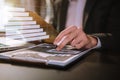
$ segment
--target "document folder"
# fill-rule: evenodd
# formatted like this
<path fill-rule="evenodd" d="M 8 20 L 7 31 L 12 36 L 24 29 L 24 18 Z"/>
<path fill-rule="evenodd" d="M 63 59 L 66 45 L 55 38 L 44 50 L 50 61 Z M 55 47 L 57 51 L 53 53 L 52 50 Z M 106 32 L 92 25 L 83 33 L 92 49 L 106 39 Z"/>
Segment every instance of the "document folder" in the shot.
<path fill-rule="evenodd" d="M 0 56 L 3 56 L 1 57 L 0 57 L 1 59 L 5 59 L 3 57 L 4 56 L 6 60 L 7 57 L 7 59 L 15 61 L 15 60 L 18 61 L 26 62 L 37 63 L 37 64 L 42 63 L 46 65 L 50 65 L 64 67 L 71 63 L 77 59 L 84 55 L 89 51 L 90 51 L 90 49 L 88 50 L 77 50 L 73 49 L 68 46 L 67 46 L 61 50 L 59 51 L 58 52 L 55 48 L 57 47 L 52 44 L 42 43 L 41 44 L 34 46 L 33 46 L 26 48 L 13 51 L 2 53 L 1 52 Z"/>

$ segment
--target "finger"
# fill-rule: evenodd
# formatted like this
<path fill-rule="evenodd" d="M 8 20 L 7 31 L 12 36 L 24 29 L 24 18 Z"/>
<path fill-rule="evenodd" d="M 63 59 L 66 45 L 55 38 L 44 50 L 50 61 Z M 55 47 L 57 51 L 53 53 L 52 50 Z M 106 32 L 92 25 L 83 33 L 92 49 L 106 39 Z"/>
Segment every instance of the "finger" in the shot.
<path fill-rule="evenodd" d="M 77 39 L 76 37 L 73 41 L 72 39 L 71 46 L 75 47 L 74 46 L 78 44 L 82 41 L 82 40 L 77 37 Z"/>
<path fill-rule="evenodd" d="M 56 44 L 65 36 L 73 32 L 74 30 L 75 32 L 76 27 L 72 27 L 68 28 L 63 31 L 58 35 L 54 41 L 54 44 Z"/>
<path fill-rule="evenodd" d="M 64 34 L 68 34 L 75 31 L 73 30 L 76 30 L 78 28 L 75 26 L 71 26 L 69 27 L 68 27 L 64 30 L 62 31 L 60 35 L 62 35 L 64 32 Z"/>
<path fill-rule="evenodd" d="M 56 38 L 56 39 L 59 38 L 60 38 L 66 35 L 72 33 L 70 32 L 74 32 L 77 28 L 75 26 L 71 26 L 73 27 L 67 28 L 60 33 Z"/>
<path fill-rule="evenodd" d="M 79 42 L 81 43 L 75 45 L 75 48 L 80 49 L 84 47 L 86 43 L 83 41 Z"/>
<path fill-rule="evenodd" d="M 57 43 L 55 44 L 58 46 L 65 40 L 66 36 L 65 36 Z"/>
<path fill-rule="evenodd" d="M 70 39 L 66 37 L 59 45 L 58 44 L 56 50 L 61 50 L 63 47 L 64 49 L 64 47 L 68 42 L 69 44 Z"/>
<path fill-rule="evenodd" d="M 76 32 L 76 37 L 74 39 L 71 43 L 72 46 L 74 46 L 82 41 L 83 38 L 84 40 L 83 36 L 83 32 L 82 34 L 81 30 L 78 30 L 77 34 Z"/>
<path fill-rule="evenodd" d="M 84 47 L 84 49 L 86 45 L 87 46 L 90 42 L 89 38 L 85 35 L 83 35 L 81 42 L 80 42 L 74 46 L 78 49 L 79 49 Z"/>
<path fill-rule="evenodd" d="M 59 50 L 60 50 L 67 44 L 73 40 L 74 36 L 72 35 L 68 35 L 70 36 L 66 36 L 64 40 L 60 43 L 56 49 Z"/>

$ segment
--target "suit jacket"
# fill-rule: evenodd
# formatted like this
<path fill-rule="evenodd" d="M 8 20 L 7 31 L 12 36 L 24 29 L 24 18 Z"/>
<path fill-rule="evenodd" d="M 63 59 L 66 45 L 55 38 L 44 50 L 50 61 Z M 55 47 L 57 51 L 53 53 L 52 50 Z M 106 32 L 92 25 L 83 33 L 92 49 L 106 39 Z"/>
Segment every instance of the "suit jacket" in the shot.
<path fill-rule="evenodd" d="M 120 10 L 119 12 L 120 8 L 120 4 L 119 0 L 87 0 L 84 12 L 83 25 L 85 33 L 95 36 L 99 37 L 100 40 L 102 45 L 102 49 L 118 49 L 120 44 Z M 55 14 L 54 22 L 53 25 L 56 26 L 56 30 L 57 28 L 60 32 L 61 31 L 65 28 L 66 15 L 68 6 L 68 0 L 62 0 L 60 5 L 61 5 L 59 12 L 59 14 Z M 56 5 L 57 7 L 57 4 Z"/>

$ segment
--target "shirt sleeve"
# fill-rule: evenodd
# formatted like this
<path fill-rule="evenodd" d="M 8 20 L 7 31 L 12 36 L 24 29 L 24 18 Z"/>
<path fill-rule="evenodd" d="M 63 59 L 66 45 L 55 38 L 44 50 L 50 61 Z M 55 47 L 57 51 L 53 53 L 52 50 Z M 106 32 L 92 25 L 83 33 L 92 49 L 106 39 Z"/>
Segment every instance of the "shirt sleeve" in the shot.
<path fill-rule="evenodd" d="M 96 37 L 98 42 L 96 46 L 91 49 L 96 49 L 101 47 L 101 42 L 99 38 L 95 36 L 93 37 Z"/>

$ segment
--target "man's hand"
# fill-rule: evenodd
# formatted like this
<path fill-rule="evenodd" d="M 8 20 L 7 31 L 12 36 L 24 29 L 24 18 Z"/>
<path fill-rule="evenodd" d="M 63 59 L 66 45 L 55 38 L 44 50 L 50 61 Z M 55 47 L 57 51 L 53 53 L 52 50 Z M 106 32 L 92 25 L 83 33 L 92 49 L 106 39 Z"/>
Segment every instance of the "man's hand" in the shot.
<path fill-rule="evenodd" d="M 62 31 L 57 37 L 54 42 L 55 45 L 57 45 L 57 49 L 56 47 L 57 50 L 61 50 L 65 45 L 69 43 L 69 44 L 77 49 L 85 48 L 86 49 L 92 48 L 96 46 L 97 44 L 97 39 L 95 37 L 88 35 L 87 36 L 85 32 L 84 34 L 84 32 L 80 27 L 79 30 L 76 26 L 73 26 L 69 27 Z M 65 37 L 64 38 L 64 39 L 61 38 Z"/>

